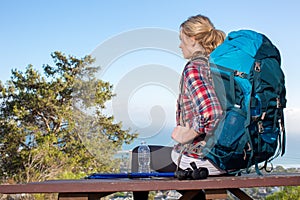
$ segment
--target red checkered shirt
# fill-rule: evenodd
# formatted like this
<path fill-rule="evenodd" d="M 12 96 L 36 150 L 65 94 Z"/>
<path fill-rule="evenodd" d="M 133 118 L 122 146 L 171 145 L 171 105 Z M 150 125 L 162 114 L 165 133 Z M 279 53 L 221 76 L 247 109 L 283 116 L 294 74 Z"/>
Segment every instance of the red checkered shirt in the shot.
<path fill-rule="evenodd" d="M 180 86 L 180 91 L 179 97 L 177 101 L 177 106 L 176 117 L 177 125 L 185 126 L 186 123 L 189 123 L 189 126 L 199 133 L 199 136 L 195 138 L 191 145 L 194 147 L 200 146 L 200 141 L 206 140 L 209 136 L 213 134 L 213 131 L 219 120 L 222 115 L 222 109 L 219 101 L 216 95 L 213 85 L 212 81 L 210 68 L 208 64 L 208 58 L 201 57 L 203 58 L 194 59 L 189 62 L 185 67 L 183 71 Z M 197 148 L 195 150 L 183 152 L 184 154 L 192 157 L 201 157 L 198 152 L 196 154 Z M 181 143 L 175 146 L 175 150 L 179 152 L 182 147 Z"/>

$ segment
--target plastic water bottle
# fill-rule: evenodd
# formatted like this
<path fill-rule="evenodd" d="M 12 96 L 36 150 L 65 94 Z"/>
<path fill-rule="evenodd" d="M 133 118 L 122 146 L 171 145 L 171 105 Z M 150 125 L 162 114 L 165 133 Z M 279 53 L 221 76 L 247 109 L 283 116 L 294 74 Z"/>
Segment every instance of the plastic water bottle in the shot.
<path fill-rule="evenodd" d="M 138 171 L 142 173 L 149 173 L 150 171 L 150 149 L 148 145 L 147 145 L 145 141 L 142 141 L 142 142 L 138 149 Z"/>

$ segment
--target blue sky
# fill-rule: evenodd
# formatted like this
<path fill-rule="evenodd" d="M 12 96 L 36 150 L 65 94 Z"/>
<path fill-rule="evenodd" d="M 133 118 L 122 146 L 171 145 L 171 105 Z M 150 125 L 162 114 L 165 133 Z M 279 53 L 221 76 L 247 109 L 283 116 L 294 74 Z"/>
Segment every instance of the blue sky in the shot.
<path fill-rule="evenodd" d="M 2 0 L 0 4 L 0 65 L 1 69 L 0 80 L 4 82 L 9 79 L 11 69 L 16 68 L 22 70 L 29 64 L 40 70 L 43 64 L 52 64 L 50 54 L 55 51 L 60 51 L 66 54 L 81 57 L 89 54 L 102 47 L 105 42 L 115 41 L 117 36 L 131 39 L 128 44 L 137 42 L 134 37 L 138 30 L 144 30 L 148 28 L 160 29 L 172 37 L 177 34 L 179 25 L 191 15 L 202 14 L 208 16 L 212 21 L 217 29 L 221 29 L 226 33 L 240 29 L 251 29 L 266 34 L 280 50 L 282 58 L 282 67 L 286 76 L 287 94 L 288 103 L 286 111 L 286 123 L 288 135 L 287 157 L 292 164 L 300 163 L 299 158 L 300 154 L 296 152 L 300 129 L 298 125 L 300 118 L 300 95 L 298 91 L 300 67 L 299 55 L 300 49 L 300 40 L 298 35 L 300 31 L 299 14 L 300 3 L 296 0 L 263 0 L 242 1 L 236 0 L 219 1 L 189 0 L 176 0 L 170 1 L 154 0 L 150 1 L 132 0 L 123 1 L 119 0 L 102 1 L 98 0 L 75 1 L 67 0 L 28 0 L 24 1 L 10 0 Z M 150 143 L 166 143 L 167 139 L 171 143 L 168 132 L 175 122 L 174 113 L 174 108 L 176 97 L 176 92 L 160 83 L 140 84 L 128 98 L 128 107 L 131 111 L 128 115 L 131 121 L 126 125 L 141 130 L 149 125 L 155 116 L 167 118 L 163 126 L 152 140 L 147 136 L 146 140 Z M 122 88 L 121 80 L 125 80 L 125 74 L 132 72 L 136 73 L 137 66 L 144 66 L 151 65 L 151 67 L 166 66 L 179 74 L 185 62 L 180 56 L 177 51 L 172 49 L 173 52 L 148 48 L 141 50 L 135 47 L 134 51 L 126 52 L 111 62 L 108 69 L 101 77 L 113 83 L 121 92 Z M 180 44 L 177 39 L 172 39 L 175 49 Z M 110 50 L 118 49 L 118 44 L 114 43 Z M 142 38 L 147 42 L 147 37 L 152 38 L 151 33 Z M 124 36 L 127 32 L 134 31 L 130 36 Z M 100 58 L 98 65 L 103 65 Z M 151 109 L 154 114 L 151 120 Z M 149 41 L 159 46 L 155 41 Z M 177 77 L 174 73 L 171 78 Z M 161 104 L 160 108 L 156 106 L 157 104 Z M 145 92 L 140 92 L 142 87 Z M 115 105 L 107 105 L 111 108 Z M 124 120 L 120 115 L 120 120 Z"/>

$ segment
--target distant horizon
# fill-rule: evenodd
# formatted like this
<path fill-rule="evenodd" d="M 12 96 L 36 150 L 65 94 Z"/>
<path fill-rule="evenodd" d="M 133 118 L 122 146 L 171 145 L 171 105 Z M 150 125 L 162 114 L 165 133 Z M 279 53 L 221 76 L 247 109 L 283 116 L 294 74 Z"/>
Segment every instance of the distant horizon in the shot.
<path fill-rule="evenodd" d="M 300 153 L 298 149 L 300 142 L 300 138 L 294 133 L 287 133 L 286 138 L 287 139 L 285 153 L 282 157 L 280 155 L 272 161 L 273 165 L 296 166 L 298 167 L 296 168 L 300 168 Z M 149 145 L 159 145 L 168 146 L 172 146 L 177 143 L 171 139 L 171 132 L 172 128 L 166 128 L 164 129 L 164 133 L 169 133 L 169 136 L 168 136 L 164 134 L 163 136 L 164 137 L 158 137 L 154 139 L 148 138 L 141 139 L 137 139 L 132 143 L 128 145 L 123 145 L 122 147 L 122 151 L 129 151 L 140 144 L 140 142 L 144 140 Z M 157 134 L 161 136 L 162 133 Z"/>
<path fill-rule="evenodd" d="M 274 161 L 271 161 L 271 163 L 273 166 L 275 168 L 279 166 L 286 168 L 284 169 L 289 169 L 293 168 L 300 169 L 300 164 L 298 163 L 288 163 L 280 162 L 280 160 L 284 159 L 284 157 L 281 157 L 274 159 Z M 118 151 L 115 156 L 118 157 L 119 155 L 130 154 L 132 150 L 120 150 L 122 151 Z M 128 158 L 129 155 L 128 155 L 124 158 Z M 269 165 L 270 167 L 270 162 Z"/>

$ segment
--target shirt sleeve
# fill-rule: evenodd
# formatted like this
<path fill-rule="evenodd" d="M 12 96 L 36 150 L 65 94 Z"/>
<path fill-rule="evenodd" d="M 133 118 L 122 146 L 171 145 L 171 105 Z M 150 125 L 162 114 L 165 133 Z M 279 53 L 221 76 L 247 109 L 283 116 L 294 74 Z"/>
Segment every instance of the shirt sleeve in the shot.
<path fill-rule="evenodd" d="M 200 61 L 196 61 L 190 63 L 186 68 L 184 72 L 184 83 L 191 101 L 193 109 L 194 115 L 193 113 L 193 118 L 190 122 L 193 129 L 200 134 L 211 134 L 218 121 L 222 114 L 222 109 L 219 101 L 216 95 L 210 76 L 210 69 L 206 62 Z"/>

